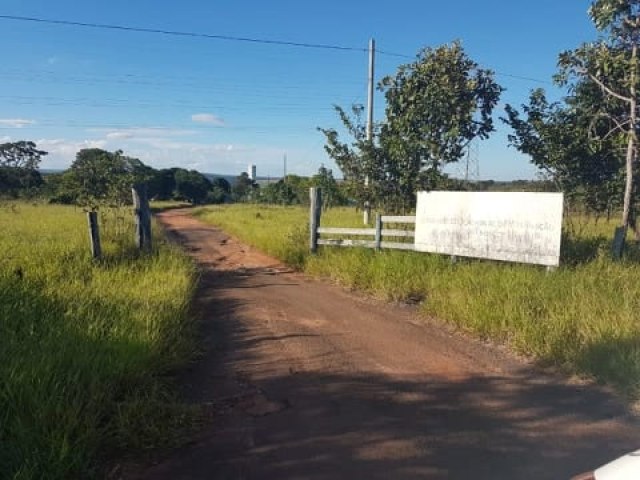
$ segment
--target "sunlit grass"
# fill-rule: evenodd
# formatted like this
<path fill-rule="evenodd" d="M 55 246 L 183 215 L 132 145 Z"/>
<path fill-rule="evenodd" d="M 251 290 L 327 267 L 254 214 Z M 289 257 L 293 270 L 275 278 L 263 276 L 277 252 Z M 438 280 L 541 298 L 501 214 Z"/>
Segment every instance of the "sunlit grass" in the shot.
<path fill-rule="evenodd" d="M 195 213 L 199 218 L 222 227 L 231 234 L 277 257 L 310 274 L 330 279 L 345 286 L 361 289 L 388 300 L 422 300 L 421 307 L 424 313 L 455 325 L 478 336 L 507 344 L 517 352 L 533 356 L 540 361 L 611 384 L 630 396 L 637 397 L 640 392 L 640 268 L 637 249 L 631 248 L 624 262 L 613 263 L 609 258 L 610 242 L 616 222 L 600 220 L 597 224 L 586 217 L 567 220 L 563 249 L 563 266 L 551 274 L 541 267 L 466 259 L 453 264 L 448 257 L 410 252 L 338 248 L 321 248 L 319 255 L 308 255 L 308 211 L 303 208 L 268 207 L 257 205 L 232 205 L 200 209 Z M 362 215 L 353 209 L 330 209 L 322 218 L 322 226 L 362 226 Z"/>
<path fill-rule="evenodd" d="M 155 232 L 156 252 L 140 256 L 133 249 L 130 213 L 113 212 L 104 216 L 102 240 L 105 258 L 99 262 L 92 261 L 89 254 L 86 218 L 81 210 L 72 207 L 18 204 L 13 206 L 0 204 L 0 478 L 33 479 L 85 478 L 99 475 L 99 462 L 113 453 L 148 448 L 170 442 L 178 426 L 185 422 L 187 411 L 175 402 L 158 375 L 187 359 L 192 350 L 191 325 L 187 315 L 194 284 L 194 270 L 188 259 Z"/>

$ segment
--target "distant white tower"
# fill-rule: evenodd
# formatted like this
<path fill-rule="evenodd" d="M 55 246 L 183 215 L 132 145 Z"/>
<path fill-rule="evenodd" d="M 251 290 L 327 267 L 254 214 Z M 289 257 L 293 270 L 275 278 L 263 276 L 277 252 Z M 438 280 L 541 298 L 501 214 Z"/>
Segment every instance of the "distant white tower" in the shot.
<path fill-rule="evenodd" d="M 251 163 L 248 167 L 247 174 L 248 172 L 249 179 L 254 180 L 256 180 L 256 165 L 252 164 Z"/>

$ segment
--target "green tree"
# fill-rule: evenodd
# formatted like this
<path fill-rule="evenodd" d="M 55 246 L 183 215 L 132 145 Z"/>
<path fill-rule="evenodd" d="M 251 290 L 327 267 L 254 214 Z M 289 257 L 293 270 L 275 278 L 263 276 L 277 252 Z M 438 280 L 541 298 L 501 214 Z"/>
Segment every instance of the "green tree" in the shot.
<path fill-rule="evenodd" d="M 211 182 L 212 185 L 210 190 L 207 195 L 206 203 L 215 204 L 220 204 L 225 202 L 229 199 L 231 192 L 231 187 L 228 181 L 221 177 L 217 177 L 219 178 L 214 178 Z"/>
<path fill-rule="evenodd" d="M 15 196 L 19 193 L 29 191 L 34 188 L 39 187 L 43 183 L 42 178 L 38 170 L 42 157 L 47 155 L 46 151 L 39 150 L 34 142 L 28 141 L 19 141 L 17 142 L 0 144 L 0 194 Z"/>
<path fill-rule="evenodd" d="M 294 187 L 282 179 L 274 183 L 271 183 L 265 187 L 260 189 L 260 202 L 269 204 L 282 205 L 290 205 L 299 204 L 300 200 Z"/>
<path fill-rule="evenodd" d="M 155 170 L 148 184 L 148 192 L 149 198 L 153 198 L 157 200 L 171 200 L 174 196 L 176 187 L 175 176 L 177 168 L 172 168 L 168 169 Z"/>
<path fill-rule="evenodd" d="M 131 187 L 137 183 L 144 183 L 149 180 L 152 170 L 137 159 L 125 156 L 122 151 L 111 152 L 94 148 L 80 150 L 70 168 L 66 184 L 67 194 L 75 199 L 74 202 L 90 210 L 98 210 L 101 206 L 112 207 L 118 207 L 131 204 Z"/>
<path fill-rule="evenodd" d="M 523 153 L 530 156 L 532 163 L 545 173 L 546 177 L 554 182 L 556 189 L 564 192 L 570 201 L 582 203 L 594 213 L 610 212 L 621 204 L 622 196 L 615 193 L 622 191 L 621 159 L 618 136 L 606 136 L 611 127 L 608 121 L 596 121 L 604 118 L 593 114 L 594 105 L 599 105 L 601 94 L 599 89 L 594 89 L 592 83 L 582 81 L 575 86 L 571 95 L 565 98 L 563 103 L 559 102 L 549 103 L 542 88 L 531 92 L 528 104 L 522 106 L 522 114 L 510 104 L 506 106 L 507 117 L 502 119 L 512 127 L 514 133 L 509 135 L 510 143 Z"/>
<path fill-rule="evenodd" d="M 442 171 L 444 166 L 462 158 L 470 142 L 477 138 L 485 140 L 494 129 L 492 114 L 503 89 L 495 82 L 493 72 L 482 68 L 467 56 L 459 42 L 434 48 L 424 48 L 414 62 L 400 66 L 396 74 L 382 79 L 379 88 L 385 93 L 386 105 L 384 122 L 376 126 L 374 138 L 369 142 L 366 138 L 361 106 L 354 106 L 352 116 L 336 106 L 340 118 L 352 141 L 348 144 L 341 141 L 335 129 L 321 129 L 327 140 L 325 150 L 338 164 L 353 195 L 359 202 L 370 201 L 396 210 L 414 207 L 416 191 L 434 188 L 444 183 L 446 178 Z"/>
<path fill-rule="evenodd" d="M 625 233 L 629 227 L 635 229 L 636 237 L 640 239 L 640 232 L 636 225 L 637 178 L 638 132 L 638 91 L 639 83 L 638 46 L 640 39 L 640 0 L 596 0 L 590 5 L 589 14 L 595 26 L 602 35 L 598 41 L 584 44 L 577 49 L 561 53 L 559 59 L 560 72 L 556 78 L 560 84 L 589 84 L 597 86 L 601 94 L 601 99 L 598 111 L 594 112 L 594 119 L 611 125 L 607 132 L 599 138 L 615 137 L 626 145 L 626 152 L 624 158 L 624 183 L 622 226 Z"/>
<path fill-rule="evenodd" d="M 438 47 L 423 49 L 413 63 L 400 66 L 396 75 L 384 78 L 380 84 L 386 98 L 386 122 L 382 127 L 381 135 L 387 143 L 391 154 L 400 165 L 401 181 L 412 189 L 412 177 L 416 178 L 421 187 L 429 187 L 431 172 L 439 175 L 445 165 L 459 161 L 464 155 L 470 143 L 475 139 L 486 139 L 494 129 L 492 113 L 499 100 L 502 89 L 495 81 L 493 72 L 479 67 L 477 63 L 469 58 L 459 42 Z"/>
<path fill-rule="evenodd" d="M 340 205 L 344 204 L 344 200 L 342 197 L 342 193 L 335 178 L 334 178 L 332 170 L 327 168 L 323 164 L 321 166 L 316 174 L 312 176 L 309 182 L 309 186 L 314 186 L 322 189 L 322 198 L 323 208 L 326 209 L 332 206 Z"/>
<path fill-rule="evenodd" d="M 178 169 L 175 173 L 175 194 L 177 198 L 185 200 L 194 205 L 205 203 L 212 186 L 211 182 L 202 174 L 194 170 L 186 171 L 188 170 Z"/>
<path fill-rule="evenodd" d="M 363 115 L 365 108 L 361 105 L 352 105 L 350 114 L 338 105 L 334 107 L 345 131 L 350 139 L 349 143 L 343 142 L 338 131 L 332 128 L 318 128 L 326 137 L 325 150 L 329 156 L 334 159 L 344 177 L 344 191 L 361 206 L 368 202 L 374 205 L 381 205 L 390 201 L 389 191 L 393 191 L 397 179 L 395 174 L 396 170 L 385 147 L 379 135 L 379 125 L 373 126 L 373 137 L 372 141 L 367 140 L 366 131 Z"/>
<path fill-rule="evenodd" d="M 294 203 L 304 205 L 308 205 L 309 201 L 309 192 L 310 182 L 309 178 L 293 174 L 287 174 L 283 179 L 284 183 L 285 183 L 292 189 L 295 196 L 295 200 Z"/>
<path fill-rule="evenodd" d="M 231 186 L 228 181 L 224 178 L 220 177 L 216 177 L 218 178 L 213 179 L 211 183 L 213 188 L 216 188 L 220 190 L 226 194 L 230 194 L 231 192 Z"/>
<path fill-rule="evenodd" d="M 52 203 L 66 204 L 68 205 L 77 203 L 78 191 L 77 183 L 73 177 L 73 173 L 69 170 L 64 172 L 46 175 L 44 178 L 44 182 L 43 195 Z"/>
<path fill-rule="evenodd" d="M 234 200 L 240 202 L 249 200 L 253 198 L 256 190 L 258 189 L 258 184 L 254 180 L 250 179 L 247 172 L 242 172 L 235 180 L 232 189 L 233 196 Z"/>

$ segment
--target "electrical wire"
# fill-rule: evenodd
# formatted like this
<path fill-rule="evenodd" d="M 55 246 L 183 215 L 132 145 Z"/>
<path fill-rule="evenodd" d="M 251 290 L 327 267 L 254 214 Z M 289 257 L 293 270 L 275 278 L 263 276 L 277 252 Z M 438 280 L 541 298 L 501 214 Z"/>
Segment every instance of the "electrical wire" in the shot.
<path fill-rule="evenodd" d="M 0 15 L 0 20 L 28 22 L 64 26 L 70 26 L 87 28 L 167 35 L 171 36 L 190 37 L 271 45 L 318 49 L 345 51 L 368 52 L 367 48 L 330 44 L 299 42 L 284 40 L 266 39 L 186 31 L 169 30 L 144 27 L 138 27 L 123 25 L 52 19 L 12 15 Z M 552 84 L 552 82 L 535 78 L 496 71 L 496 75 L 537 83 Z M 377 54 L 400 58 L 414 59 L 417 57 L 400 53 L 383 50 L 376 50 Z"/>
<path fill-rule="evenodd" d="M 360 48 L 351 46 L 297 42 L 283 40 L 265 39 L 205 33 L 189 31 L 182 31 L 130 26 L 122 25 L 51 19 L 12 15 L 0 15 L 0 19 L 5 20 L 78 27 L 124 31 L 130 32 L 160 34 L 169 36 L 192 37 L 218 40 L 235 41 L 262 44 L 318 49 L 348 51 L 367 52 L 367 48 Z"/>

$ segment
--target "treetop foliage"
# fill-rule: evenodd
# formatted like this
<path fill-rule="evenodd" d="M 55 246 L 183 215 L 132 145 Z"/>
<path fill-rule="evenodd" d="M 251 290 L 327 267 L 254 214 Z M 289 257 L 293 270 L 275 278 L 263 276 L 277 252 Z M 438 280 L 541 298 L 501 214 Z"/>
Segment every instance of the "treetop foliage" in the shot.
<path fill-rule="evenodd" d="M 515 131 L 509 137 L 510 143 L 523 153 L 531 156 L 532 162 L 551 177 L 559 188 L 571 198 L 579 198 L 593 213 L 610 212 L 622 207 L 623 213 L 622 225 L 634 227 L 638 191 L 637 180 L 637 160 L 639 124 L 637 112 L 640 71 L 638 61 L 638 44 L 640 40 L 640 0 L 596 0 L 591 4 L 589 15 L 602 36 L 597 41 L 584 43 L 574 50 L 560 52 L 558 60 L 558 72 L 554 77 L 556 84 L 567 87 L 567 95 L 559 102 L 548 104 L 543 90 L 532 91 L 528 104 L 522 105 L 522 114 L 508 104 L 506 121 Z"/>
<path fill-rule="evenodd" d="M 28 141 L 19 141 L 0 144 L 0 195 L 17 196 L 21 191 L 22 193 L 29 192 L 42 184 L 42 179 L 38 169 L 41 159 L 48 154 L 47 151 L 39 150 L 34 142 Z"/>
<path fill-rule="evenodd" d="M 482 68 L 467 56 L 459 41 L 438 47 L 422 49 L 414 62 L 399 67 L 395 75 L 386 77 L 379 83 L 379 89 L 385 93 L 385 119 L 374 127 L 374 137 L 370 142 L 366 137 L 366 126 L 362 118 L 364 110 L 361 105 L 353 106 L 350 114 L 340 106 L 335 107 L 340 120 L 351 140 L 343 142 L 337 130 L 320 128 L 326 139 L 325 150 L 337 163 L 343 174 L 350 193 L 359 203 L 370 202 L 391 211 L 412 209 L 415 205 L 415 195 L 418 190 L 431 189 L 448 184 L 442 169 L 446 164 L 459 161 L 463 157 L 470 142 L 476 139 L 486 139 L 494 129 L 492 113 L 499 100 L 502 89 L 495 81 L 492 72 Z"/>
<path fill-rule="evenodd" d="M 35 170 L 39 167 L 42 157 L 48 154 L 46 151 L 38 150 L 35 143 L 31 141 L 19 141 L 17 142 L 0 144 L 0 167 L 16 168 L 20 168 L 28 170 Z"/>

